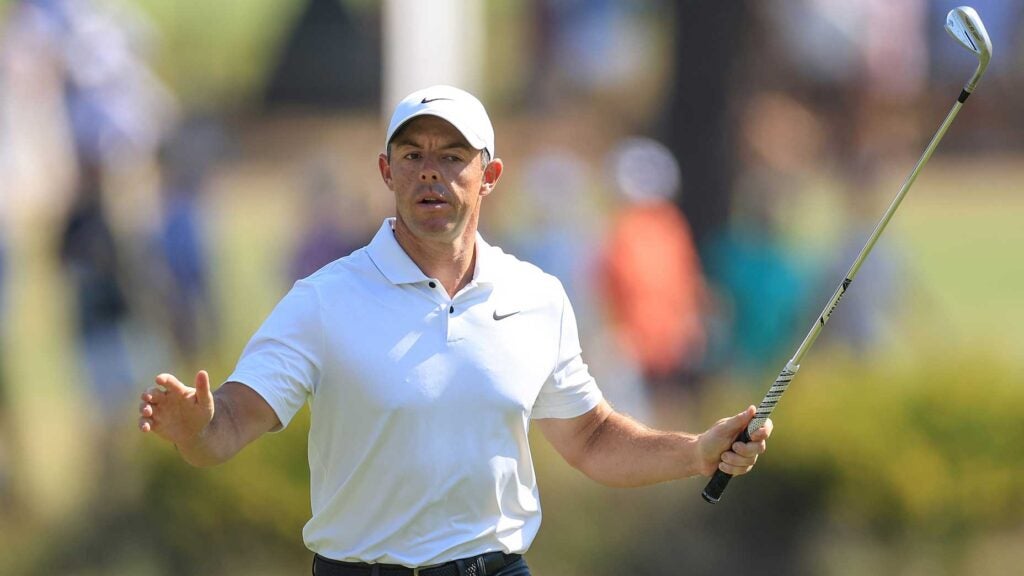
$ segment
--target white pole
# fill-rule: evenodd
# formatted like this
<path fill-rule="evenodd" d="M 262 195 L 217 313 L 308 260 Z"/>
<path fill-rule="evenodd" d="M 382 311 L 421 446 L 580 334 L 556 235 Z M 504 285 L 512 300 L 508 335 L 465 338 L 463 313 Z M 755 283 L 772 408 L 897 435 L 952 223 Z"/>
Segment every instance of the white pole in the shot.
<path fill-rule="evenodd" d="M 480 95 L 484 44 L 484 0 L 385 0 L 383 7 L 384 42 L 383 51 L 383 114 L 388 115 L 400 99 L 414 90 L 435 84 L 450 84 Z"/>

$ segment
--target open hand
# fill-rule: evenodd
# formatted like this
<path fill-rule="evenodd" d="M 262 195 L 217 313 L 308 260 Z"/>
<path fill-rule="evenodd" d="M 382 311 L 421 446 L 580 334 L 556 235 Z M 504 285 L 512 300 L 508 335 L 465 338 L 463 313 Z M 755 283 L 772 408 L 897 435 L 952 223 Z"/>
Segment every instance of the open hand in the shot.
<path fill-rule="evenodd" d="M 150 388 L 141 395 L 139 427 L 143 433 L 153 432 L 176 445 L 186 445 L 197 440 L 213 418 L 214 412 L 214 402 L 210 387 L 209 374 L 205 371 L 199 371 L 196 376 L 194 389 L 185 385 L 171 374 L 161 374 L 155 378 L 156 386 Z"/>

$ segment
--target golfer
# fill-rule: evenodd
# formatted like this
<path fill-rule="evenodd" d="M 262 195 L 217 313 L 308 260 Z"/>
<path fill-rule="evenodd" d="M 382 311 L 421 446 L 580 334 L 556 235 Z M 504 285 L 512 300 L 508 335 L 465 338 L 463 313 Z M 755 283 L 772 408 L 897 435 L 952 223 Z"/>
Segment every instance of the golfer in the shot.
<path fill-rule="evenodd" d="M 435 86 L 409 94 L 395 109 L 378 163 L 382 180 L 395 197 L 396 216 L 385 220 L 371 243 L 295 284 L 248 343 L 231 377 L 212 394 L 208 372 L 199 371 L 191 388 L 165 373 L 141 397 L 139 427 L 174 444 L 188 463 L 202 467 L 226 461 L 264 433 L 283 429 L 307 400 L 312 408 L 308 452 L 310 470 L 312 516 L 303 530 L 304 542 L 314 554 L 314 575 L 529 576 L 522 554 L 529 548 L 541 523 L 538 489 L 527 436 L 532 421 L 567 462 L 598 482 L 613 486 L 640 486 L 722 470 L 734 475 L 750 471 L 772 430 L 770 421 L 746 443 L 732 443 L 755 414 L 752 406 L 699 434 L 654 431 L 614 411 L 604 398 L 583 360 L 573 311 L 559 280 L 485 242 L 477 231 L 481 207 L 501 178 L 504 163 L 495 156 L 493 127 L 482 104 L 474 96 L 453 87 Z"/>

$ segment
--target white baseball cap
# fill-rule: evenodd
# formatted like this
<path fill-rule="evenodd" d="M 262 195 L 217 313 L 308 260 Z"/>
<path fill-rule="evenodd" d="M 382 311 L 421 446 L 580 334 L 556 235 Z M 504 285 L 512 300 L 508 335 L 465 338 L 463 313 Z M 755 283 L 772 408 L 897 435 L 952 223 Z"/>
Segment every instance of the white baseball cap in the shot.
<path fill-rule="evenodd" d="M 478 99 L 466 91 L 451 86 L 435 85 L 414 92 L 399 102 L 391 119 L 386 138 L 385 149 L 397 131 L 409 121 L 417 116 L 430 115 L 444 119 L 456 128 L 474 148 L 486 150 L 490 158 L 494 158 L 494 130 L 484 107 Z"/>

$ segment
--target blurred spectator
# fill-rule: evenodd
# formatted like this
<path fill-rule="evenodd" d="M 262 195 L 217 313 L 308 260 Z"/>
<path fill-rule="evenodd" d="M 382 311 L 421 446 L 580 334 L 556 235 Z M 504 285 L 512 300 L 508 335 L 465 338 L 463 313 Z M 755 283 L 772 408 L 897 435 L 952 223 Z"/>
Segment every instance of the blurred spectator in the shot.
<path fill-rule="evenodd" d="M 746 169 L 737 176 L 735 195 L 728 227 L 712 238 L 705 251 L 708 279 L 714 283 L 721 305 L 713 347 L 713 363 L 759 374 L 766 365 L 782 364 L 786 350 L 795 344 L 798 314 L 803 309 L 808 280 L 802 273 L 797 254 L 787 246 L 781 225 L 781 216 L 797 197 L 802 175 L 812 173 L 823 163 L 824 131 L 821 121 L 802 103 L 780 91 L 750 94 L 741 116 L 740 156 Z"/>
<path fill-rule="evenodd" d="M 8 350 L 7 345 L 7 333 L 6 328 L 0 331 L 0 513 L 4 512 L 9 504 L 11 475 L 8 451 L 8 444 L 13 436 L 11 428 L 11 418 L 9 413 L 6 363 Z M 6 327 L 7 265 L 7 253 L 6 230 L 2 212 L 4 208 L 0 207 L 0 326 Z"/>
<path fill-rule="evenodd" d="M 216 341 L 218 315 L 210 289 L 207 241 L 201 216 L 207 173 L 223 145 L 223 138 L 218 128 L 212 123 L 194 119 L 181 125 L 177 133 L 165 143 L 161 154 L 163 218 L 153 237 L 156 256 L 153 263 L 163 274 L 150 275 L 150 287 L 159 294 L 166 320 L 170 326 L 173 342 L 180 360 L 187 363 L 195 362 L 205 346 Z"/>
<path fill-rule="evenodd" d="M 591 97 L 626 85 L 635 80 L 651 59 L 650 43 L 644 41 L 646 32 L 638 21 L 646 2 L 627 2 L 623 0 L 540 0 L 534 11 L 535 42 L 529 83 L 531 103 L 541 108 L 551 106 L 575 93 L 585 93 Z"/>
<path fill-rule="evenodd" d="M 941 29 L 942 19 L 926 27 L 927 6 L 925 0 L 908 0 L 896 3 L 879 0 L 863 0 L 859 2 L 824 2 L 813 0 L 780 0 L 776 3 L 760 5 L 764 22 L 770 28 L 769 37 L 778 38 L 778 59 L 773 68 L 760 72 L 769 76 L 764 83 L 767 87 L 804 100 L 817 112 L 829 135 L 827 143 L 837 162 L 856 161 L 864 154 L 891 154 L 891 148 L 901 148 L 904 143 L 916 141 L 919 131 L 917 122 L 927 75 L 928 55 L 926 29 Z M 791 14 L 800 14 L 801 18 L 793 19 Z"/>
<path fill-rule="evenodd" d="M 892 94 L 916 94 L 924 79 L 927 56 L 924 38 L 924 0 L 907 0 L 897 3 L 880 0 L 862 0 L 858 2 L 831 2 L 816 0 L 778 0 L 760 5 L 762 17 L 771 30 L 769 37 L 778 39 L 783 57 L 786 62 L 783 66 L 798 84 L 808 87 L 833 87 L 850 88 L 862 81 L 866 90 Z"/>
<path fill-rule="evenodd" d="M 705 351 L 704 308 L 706 303 L 705 282 L 687 222 L 672 200 L 680 186 L 680 171 L 675 159 L 663 145 L 647 138 L 628 138 L 619 143 L 611 155 L 610 166 L 624 205 L 615 212 L 602 252 L 600 278 L 605 294 L 611 322 L 621 346 L 636 362 L 649 385 L 663 389 L 683 385 L 693 385 Z"/>
<path fill-rule="evenodd" d="M 87 378 L 95 395 L 96 417 L 105 423 L 123 404 L 134 384 L 134 379 L 123 333 L 124 323 L 128 316 L 128 306 L 122 283 L 123 274 L 119 262 L 116 242 L 102 206 L 102 178 L 100 169 L 96 161 L 85 158 L 80 165 L 80 182 L 76 197 L 61 236 L 60 255 L 74 293 L 77 313 L 77 327 Z"/>
<path fill-rule="evenodd" d="M 785 348 L 791 346 L 796 325 L 796 315 L 803 301 L 804 288 L 799 271 L 776 230 L 773 211 L 770 205 L 776 195 L 769 178 L 748 175 L 737 190 L 733 216 L 726 230 L 712 240 L 706 254 L 708 275 L 719 290 L 726 309 L 724 342 L 715 343 L 725 348 L 716 350 L 717 362 L 723 362 L 734 368 L 759 373 L 764 366 L 773 362 L 782 362 Z"/>
<path fill-rule="evenodd" d="M 6 319 L 8 284 L 8 248 L 6 224 L 2 214 L 2 208 L 0 208 L 0 326 L 6 326 Z M 0 329 L 0 410 L 4 405 L 5 395 L 4 380 L 5 374 L 3 367 L 6 332 Z"/>
<path fill-rule="evenodd" d="M 570 148 L 545 148 L 538 151 L 524 161 L 524 194 L 529 200 L 523 208 L 528 214 L 516 235 L 508 244 L 518 256 L 557 277 L 562 283 L 574 309 L 583 345 L 592 374 L 602 383 L 602 391 L 616 408 L 635 417 L 650 421 L 651 411 L 643 380 L 631 356 L 624 355 L 602 317 L 598 294 L 594 284 L 598 260 L 594 247 L 598 245 L 606 224 L 599 210 L 600 199 L 587 177 L 589 168 L 581 157 Z"/>
<path fill-rule="evenodd" d="M 577 153 L 567 148 L 544 148 L 524 160 L 523 179 L 525 183 L 523 193 L 530 199 L 524 209 L 530 213 L 517 232 L 517 237 L 509 241 L 517 254 L 549 273 L 559 278 L 566 290 L 582 326 L 586 318 L 593 318 L 593 298 L 590 287 L 595 258 L 593 248 L 599 237 L 603 226 L 596 209 L 597 200 L 587 180 L 588 167 Z"/>
<path fill-rule="evenodd" d="M 856 354 L 862 356 L 885 349 L 893 343 L 890 327 L 895 325 L 900 303 L 906 294 L 901 288 L 902 281 L 909 278 L 898 242 L 879 241 L 873 248 L 869 257 L 862 265 L 856 278 L 843 297 L 842 305 L 831 318 L 823 340 L 840 343 Z M 822 287 L 821 294 L 834 291 L 865 244 L 891 198 L 875 193 L 878 188 L 878 166 L 866 162 L 850 165 L 843 196 L 846 220 L 837 248 L 829 256 L 830 261 L 821 280 L 832 285 Z"/>
<path fill-rule="evenodd" d="M 70 390 L 66 402 L 87 395 L 91 408 L 83 413 L 89 433 L 67 435 L 84 463 L 121 478 L 127 468 L 111 466 L 117 455 L 117 414 L 135 383 L 124 328 L 129 316 L 128 294 L 124 283 L 121 254 L 117 254 L 115 232 L 104 208 L 130 205 L 144 187 L 124 180 L 129 194 L 113 202 L 104 197 L 117 176 L 135 171 L 148 158 L 173 110 L 173 100 L 148 68 L 143 55 L 152 31 L 146 19 L 129 4 L 72 0 L 20 0 L 6 6 L 4 27 L 0 34 L 0 191 L 5 208 L 11 210 L 20 252 L 37 242 L 58 246 L 53 255 L 63 266 L 74 302 L 75 345 L 82 361 L 73 381 L 85 390 Z M 12 476 L 32 467 L 22 464 L 61 455 L 47 444 L 44 449 L 20 442 Z M 25 500 L 55 501 L 45 486 L 33 485 Z M 47 473 L 65 474 L 76 462 L 46 464 Z M 65 217 L 64 226 L 36 226 Z M 85 475 L 76 478 L 79 487 L 92 487 Z M 31 471 L 15 484 L 25 485 L 32 481 Z M 108 490 L 101 500 L 106 506 L 115 490 Z M 110 487 L 104 479 L 97 485 Z M 35 434 L 30 429 L 17 434 Z"/>
<path fill-rule="evenodd" d="M 5 179 L 0 191 L 5 208 L 16 218 L 65 206 L 71 193 L 71 182 L 74 170 L 65 99 L 64 63 L 58 46 L 59 32 L 53 11 L 36 2 L 23 1 L 12 4 L 5 13 L 7 19 L 0 30 L 0 147 L 0 169 Z"/>
<path fill-rule="evenodd" d="M 10 206 L 8 194 L 0 191 L 0 327 L 8 326 L 7 320 L 8 270 L 8 249 L 10 222 Z M 7 329 L 3 327 L 0 331 L 0 495 L 3 494 L 4 475 L 3 446 L 6 431 L 2 422 L 6 421 L 5 412 L 8 400 L 6 371 Z M 0 175 L 7 176 L 3 171 L 2 162 L 0 162 Z M 3 123 L 0 119 L 0 132 L 3 132 Z M 3 146 L 3 142 L 0 142 L 0 150 Z M 2 83 L 2 76 L 0 76 L 0 83 Z"/>
<path fill-rule="evenodd" d="M 127 396 L 126 389 L 132 385 L 132 374 L 122 330 L 129 313 L 124 258 L 118 251 L 116 233 L 106 209 L 112 206 L 106 189 L 114 174 L 129 171 L 153 152 L 173 111 L 173 100 L 149 69 L 143 55 L 152 32 L 146 19 L 139 12 L 86 0 L 24 0 L 21 13 L 27 25 L 38 31 L 39 44 L 51 54 L 61 85 L 73 156 L 77 163 L 77 181 L 73 186 L 72 206 L 60 240 L 60 254 L 76 296 L 78 329 L 87 372 L 103 407 L 97 416 L 104 418 Z"/>
<path fill-rule="evenodd" d="M 354 200 L 339 195 L 336 181 L 327 164 L 317 164 L 309 167 L 303 176 L 304 182 L 303 222 L 300 226 L 300 235 L 297 246 L 290 260 L 288 270 L 289 280 L 294 281 L 308 276 L 334 260 L 346 256 L 366 243 L 371 236 L 369 232 L 355 225 L 361 212 L 355 209 Z"/>
<path fill-rule="evenodd" d="M 143 57 L 153 31 L 141 13 L 119 6 L 116 11 L 109 6 L 88 0 L 23 0 L 19 14 L 24 27 L 34 30 L 37 44 L 49 51 L 64 80 L 64 97 L 72 133 L 80 142 L 83 136 L 108 159 L 128 151 L 154 150 L 173 108 L 173 98 L 149 69 Z"/>

